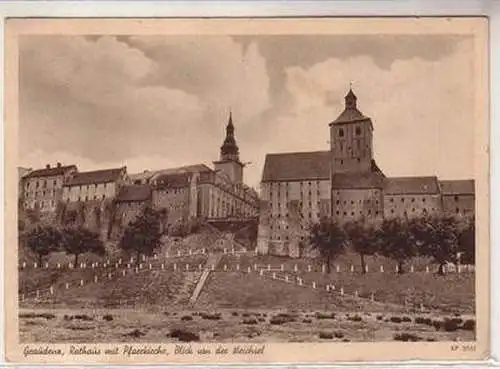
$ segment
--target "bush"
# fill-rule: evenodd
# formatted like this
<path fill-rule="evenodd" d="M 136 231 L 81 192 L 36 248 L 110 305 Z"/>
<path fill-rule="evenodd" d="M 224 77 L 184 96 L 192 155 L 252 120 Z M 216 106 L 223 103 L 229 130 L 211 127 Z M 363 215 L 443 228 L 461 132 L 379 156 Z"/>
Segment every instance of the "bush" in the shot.
<path fill-rule="evenodd" d="M 43 318 L 48 320 L 55 319 L 56 317 L 54 314 L 50 313 L 21 313 L 20 315 L 19 313 L 19 318 Z"/>
<path fill-rule="evenodd" d="M 248 313 L 244 313 L 243 312 L 242 317 L 248 317 L 251 315 Z"/>
<path fill-rule="evenodd" d="M 113 320 L 113 316 L 111 314 L 107 314 L 103 316 L 103 320 L 107 321 L 111 321 Z"/>
<path fill-rule="evenodd" d="M 354 316 L 348 316 L 347 319 L 354 322 L 359 322 L 363 321 L 362 317 L 358 316 L 360 315 L 356 315 Z"/>
<path fill-rule="evenodd" d="M 456 320 L 452 319 L 446 319 L 443 324 L 443 329 L 447 332 L 453 332 L 458 330 L 460 326 L 461 325 L 457 323 Z"/>
<path fill-rule="evenodd" d="M 342 339 L 340 338 L 344 338 L 344 333 L 340 331 L 338 331 L 334 332 L 334 334 L 335 338 Z"/>
<path fill-rule="evenodd" d="M 207 320 L 220 320 L 221 318 L 221 314 L 219 313 L 212 313 L 214 314 L 208 313 L 200 313 L 201 318 Z"/>
<path fill-rule="evenodd" d="M 176 338 L 181 342 L 187 342 L 196 341 L 194 342 L 200 341 L 200 338 L 198 334 L 188 331 L 180 329 L 173 329 L 167 336 L 169 337 Z"/>
<path fill-rule="evenodd" d="M 395 341 L 414 342 L 421 341 L 421 338 L 416 335 L 404 332 L 405 333 L 395 334 L 394 337 L 393 337 Z"/>
<path fill-rule="evenodd" d="M 383 320 L 383 316 L 381 315 L 379 315 L 375 318 L 380 321 L 381 320 Z"/>
<path fill-rule="evenodd" d="M 334 337 L 333 333 L 327 332 L 320 332 L 319 334 L 319 338 L 322 339 L 333 339 Z"/>
<path fill-rule="evenodd" d="M 312 320 L 310 319 L 306 319 L 308 318 L 302 320 L 303 323 L 308 323 L 308 324 L 312 323 Z"/>
<path fill-rule="evenodd" d="M 406 316 L 405 315 L 402 319 L 402 322 L 410 322 L 412 321 L 411 318 L 410 318 Z"/>
<path fill-rule="evenodd" d="M 390 318 L 390 321 L 394 323 L 400 323 L 402 322 L 402 318 L 398 316 L 394 316 Z"/>
<path fill-rule="evenodd" d="M 420 317 L 416 317 L 415 319 L 415 323 L 418 324 L 423 324 L 427 325 L 432 326 L 432 320 L 430 318 Z"/>
<path fill-rule="evenodd" d="M 427 338 L 426 341 L 430 342 L 434 342 L 437 340 L 434 338 Z"/>
<path fill-rule="evenodd" d="M 460 328 L 460 329 L 464 330 L 473 331 L 475 330 L 475 320 L 471 319 L 469 319 L 465 321 Z"/>
<path fill-rule="evenodd" d="M 315 315 L 316 319 L 335 319 L 335 314 L 333 313 L 321 313 L 317 312 Z"/>
<path fill-rule="evenodd" d="M 350 340 L 345 338 L 341 340 L 343 341 L 341 342 L 350 342 Z"/>
<path fill-rule="evenodd" d="M 238 316 L 239 315 L 238 312 L 232 312 L 232 316 Z"/>
<path fill-rule="evenodd" d="M 267 320 L 264 318 L 258 318 L 258 321 L 260 322 L 264 322 Z"/>
<path fill-rule="evenodd" d="M 436 331 L 440 330 L 443 324 L 443 322 L 438 320 L 434 320 L 433 322 L 432 320 L 432 325 L 436 330 Z"/>
<path fill-rule="evenodd" d="M 181 319 L 183 321 L 192 321 L 193 319 L 193 317 L 189 315 L 184 315 L 186 316 L 182 316 Z"/>
<path fill-rule="evenodd" d="M 248 318 L 250 319 L 244 319 L 242 322 L 242 324 L 253 325 L 258 324 L 258 321 L 257 320 L 253 318 Z"/>

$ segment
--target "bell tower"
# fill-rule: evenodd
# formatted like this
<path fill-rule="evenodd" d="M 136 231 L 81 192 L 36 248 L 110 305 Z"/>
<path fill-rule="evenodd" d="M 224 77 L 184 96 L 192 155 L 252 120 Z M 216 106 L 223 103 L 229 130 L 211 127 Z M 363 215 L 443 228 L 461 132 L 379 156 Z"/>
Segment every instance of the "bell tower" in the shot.
<path fill-rule="evenodd" d="M 357 103 L 357 98 L 351 87 L 345 97 L 345 102 L 344 111 L 339 115 L 337 119 L 330 123 L 330 135 L 332 175 L 343 173 L 356 173 L 370 171 L 373 157 L 373 127 L 371 119 L 365 116 L 358 110 Z"/>
<path fill-rule="evenodd" d="M 226 135 L 222 145 L 220 148 L 220 156 L 219 161 L 214 162 L 215 171 L 220 171 L 226 174 L 233 183 L 243 183 L 243 170 L 244 164 L 240 162 L 239 155 L 239 149 L 236 142 L 234 134 L 235 129 L 233 123 L 232 116 L 232 112 L 230 112 L 228 122 L 226 128 Z"/>

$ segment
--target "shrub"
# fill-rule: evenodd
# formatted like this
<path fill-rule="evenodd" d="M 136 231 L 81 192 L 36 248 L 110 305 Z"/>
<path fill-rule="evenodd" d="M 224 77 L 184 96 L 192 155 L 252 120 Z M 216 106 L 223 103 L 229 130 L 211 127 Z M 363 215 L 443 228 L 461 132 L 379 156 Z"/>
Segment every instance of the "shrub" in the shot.
<path fill-rule="evenodd" d="M 356 315 L 354 316 L 348 316 L 347 319 L 354 322 L 359 322 L 363 321 L 362 317 L 358 316 L 360 315 Z"/>
<path fill-rule="evenodd" d="M 243 312 L 242 317 L 248 317 L 251 315 L 248 313 L 244 313 Z"/>
<path fill-rule="evenodd" d="M 335 331 L 334 334 L 335 338 L 342 339 L 340 338 L 344 338 L 344 333 L 340 331 Z"/>
<path fill-rule="evenodd" d="M 50 313 L 21 313 L 20 315 L 19 313 L 19 318 L 43 318 L 49 320 L 56 318 L 56 317 L 54 314 Z"/>
<path fill-rule="evenodd" d="M 402 322 L 410 322 L 412 321 L 411 318 L 410 318 L 406 316 L 405 315 L 402 319 Z"/>
<path fill-rule="evenodd" d="M 265 322 L 266 320 L 267 319 L 260 317 L 262 318 L 258 318 L 258 321 L 261 322 Z"/>
<path fill-rule="evenodd" d="M 242 324 L 253 325 L 258 324 L 257 320 L 253 318 L 248 318 L 250 319 L 244 319 L 242 322 Z"/>
<path fill-rule="evenodd" d="M 316 319 L 335 319 L 335 314 L 333 313 L 319 313 L 319 312 L 315 314 Z"/>
<path fill-rule="evenodd" d="M 333 333 L 327 332 L 320 332 L 319 334 L 319 338 L 322 339 L 333 339 L 334 337 Z"/>
<path fill-rule="evenodd" d="M 237 316 L 240 315 L 236 312 L 232 312 L 232 316 Z"/>
<path fill-rule="evenodd" d="M 183 321 L 192 321 L 193 319 L 193 317 L 189 315 L 184 315 L 186 316 L 182 316 L 181 319 Z"/>
<path fill-rule="evenodd" d="M 432 326 L 432 320 L 430 318 L 420 317 L 416 317 L 415 319 L 415 323 L 418 324 L 423 324 L 427 325 Z"/>
<path fill-rule="evenodd" d="M 432 325 L 436 330 L 436 331 L 441 329 L 441 328 L 443 324 L 443 322 L 438 320 L 434 320 L 433 322 L 432 320 Z"/>
<path fill-rule="evenodd" d="M 107 314 L 103 316 L 103 320 L 107 321 L 111 321 L 113 320 L 113 316 L 111 314 Z"/>
<path fill-rule="evenodd" d="M 402 318 L 398 316 L 392 316 L 394 317 L 390 317 L 390 321 L 394 323 L 400 323 L 402 322 Z"/>
<path fill-rule="evenodd" d="M 427 338 L 426 341 L 430 342 L 434 342 L 437 340 L 434 338 Z"/>
<path fill-rule="evenodd" d="M 397 341 L 412 342 L 421 341 L 421 338 L 416 335 L 404 332 L 403 333 L 397 334 L 394 335 L 394 340 Z"/>
<path fill-rule="evenodd" d="M 201 315 L 202 319 L 209 320 L 220 320 L 221 318 L 221 314 L 219 313 L 212 313 L 214 314 L 208 313 L 200 313 L 200 317 Z"/>
<path fill-rule="evenodd" d="M 345 338 L 341 340 L 343 341 L 341 342 L 350 342 L 350 340 Z"/>
<path fill-rule="evenodd" d="M 171 314 L 168 312 L 164 312 L 163 313 L 165 316 L 169 316 Z"/>
<path fill-rule="evenodd" d="M 383 316 L 381 315 L 379 315 L 375 318 L 380 321 L 381 320 L 383 320 Z"/>
<path fill-rule="evenodd" d="M 306 319 L 308 318 L 302 320 L 303 323 L 308 323 L 308 324 L 312 323 L 312 320 L 310 319 Z"/>
<path fill-rule="evenodd" d="M 446 319 L 443 323 L 443 329 L 447 332 L 453 332 L 458 330 L 460 326 L 454 319 Z"/>
<path fill-rule="evenodd" d="M 200 338 L 198 334 L 188 331 L 180 329 L 173 329 L 167 336 L 174 338 L 176 338 L 181 342 L 187 342 L 196 341 L 194 342 L 200 341 Z"/>
<path fill-rule="evenodd" d="M 475 320 L 471 319 L 469 319 L 465 321 L 460 328 L 463 330 L 474 331 L 475 327 Z"/>
<path fill-rule="evenodd" d="M 94 320 L 93 317 L 89 316 L 85 314 L 77 314 L 72 316 L 72 318 L 76 320 L 88 321 L 92 321 Z"/>

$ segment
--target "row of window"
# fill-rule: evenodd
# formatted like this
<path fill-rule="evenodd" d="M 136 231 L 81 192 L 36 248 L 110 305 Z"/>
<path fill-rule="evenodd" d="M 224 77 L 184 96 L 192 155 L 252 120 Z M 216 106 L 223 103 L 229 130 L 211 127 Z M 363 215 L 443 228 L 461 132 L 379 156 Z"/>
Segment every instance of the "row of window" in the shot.
<path fill-rule="evenodd" d="M 29 186 L 33 183 L 35 184 L 35 188 L 37 189 L 41 187 L 44 188 L 46 188 L 48 183 L 48 180 L 38 180 L 35 182 L 27 182 L 25 188 L 28 189 L 32 186 Z M 53 186 L 56 187 L 58 184 L 58 180 L 55 179 L 51 182 L 53 182 Z"/>
<path fill-rule="evenodd" d="M 355 126 L 355 135 L 357 136 L 361 135 L 362 129 L 361 131 L 361 127 L 357 126 L 356 128 Z M 339 128 L 338 132 L 338 136 L 340 137 L 344 137 L 345 133 L 343 128 Z"/>
<path fill-rule="evenodd" d="M 379 200 L 373 200 L 368 199 L 364 200 L 358 200 L 359 205 L 360 204 L 365 203 L 365 204 L 369 204 L 373 203 L 377 205 L 379 204 Z M 341 201 L 340 200 L 336 200 L 336 205 L 340 205 L 341 203 Z M 350 200 L 350 204 L 353 205 L 354 205 L 356 201 L 352 200 Z M 347 200 L 344 200 L 343 203 L 345 205 L 347 205 Z"/>
<path fill-rule="evenodd" d="M 35 191 L 31 190 L 31 191 L 26 190 L 25 192 L 25 196 L 30 197 L 36 196 L 34 197 L 43 196 L 55 196 L 55 190 L 47 190 Z"/>
<path fill-rule="evenodd" d="M 91 196 L 85 195 L 87 196 L 78 196 L 77 200 L 78 202 L 96 200 L 103 200 L 107 197 L 104 195 L 100 196 L 94 195 L 95 196 Z M 70 197 L 67 197 L 66 200 L 68 202 L 70 201 Z"/>

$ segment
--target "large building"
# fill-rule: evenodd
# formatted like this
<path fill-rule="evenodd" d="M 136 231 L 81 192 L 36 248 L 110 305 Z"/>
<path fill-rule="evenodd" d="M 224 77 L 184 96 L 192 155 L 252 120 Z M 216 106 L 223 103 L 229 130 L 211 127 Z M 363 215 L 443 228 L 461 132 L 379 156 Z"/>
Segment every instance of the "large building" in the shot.
<path fill-rule="evenodd" d="M 428 214 L 447 213 L 462 215 L 474 214 L 474 180 L 440 181 L 436 176 L 414 177 L 386 177 L 375 161 L 373 153 L 373 134 L 374 128 L 371 118 L 362 114 L 357 105 L 357 98 L 351 89 L 345 97 L 345 108 L 338 118 L 330 123 L 330 149 L 326 151 L 267 154 L 261 182 L 261 208 L 259 226 L 258 251 L 264 254 L 269 253 L 299 257 L 306 246 L 309 225 L 324 216 L 330 217 L 340 222 L 353 220 L 374 221 L 390 217 L 416 217 Z"/>
<path fill-rule="evenodd" d="M 63 186 L 71 178 L 73 174 L 77 172 L 77 167 L 74 165 L 64 166 L 60 163 L 56 163 L 58 165 L 51 167 L 48 163 L 44 169 L 31 170 L 21 178 L 20 185 L 20 192 L 19 196 L 22 200 L 25 209 L 37 209 L 43 212 L 48 212 L 55 211 L 57 204 L 63 198 Z"/>

